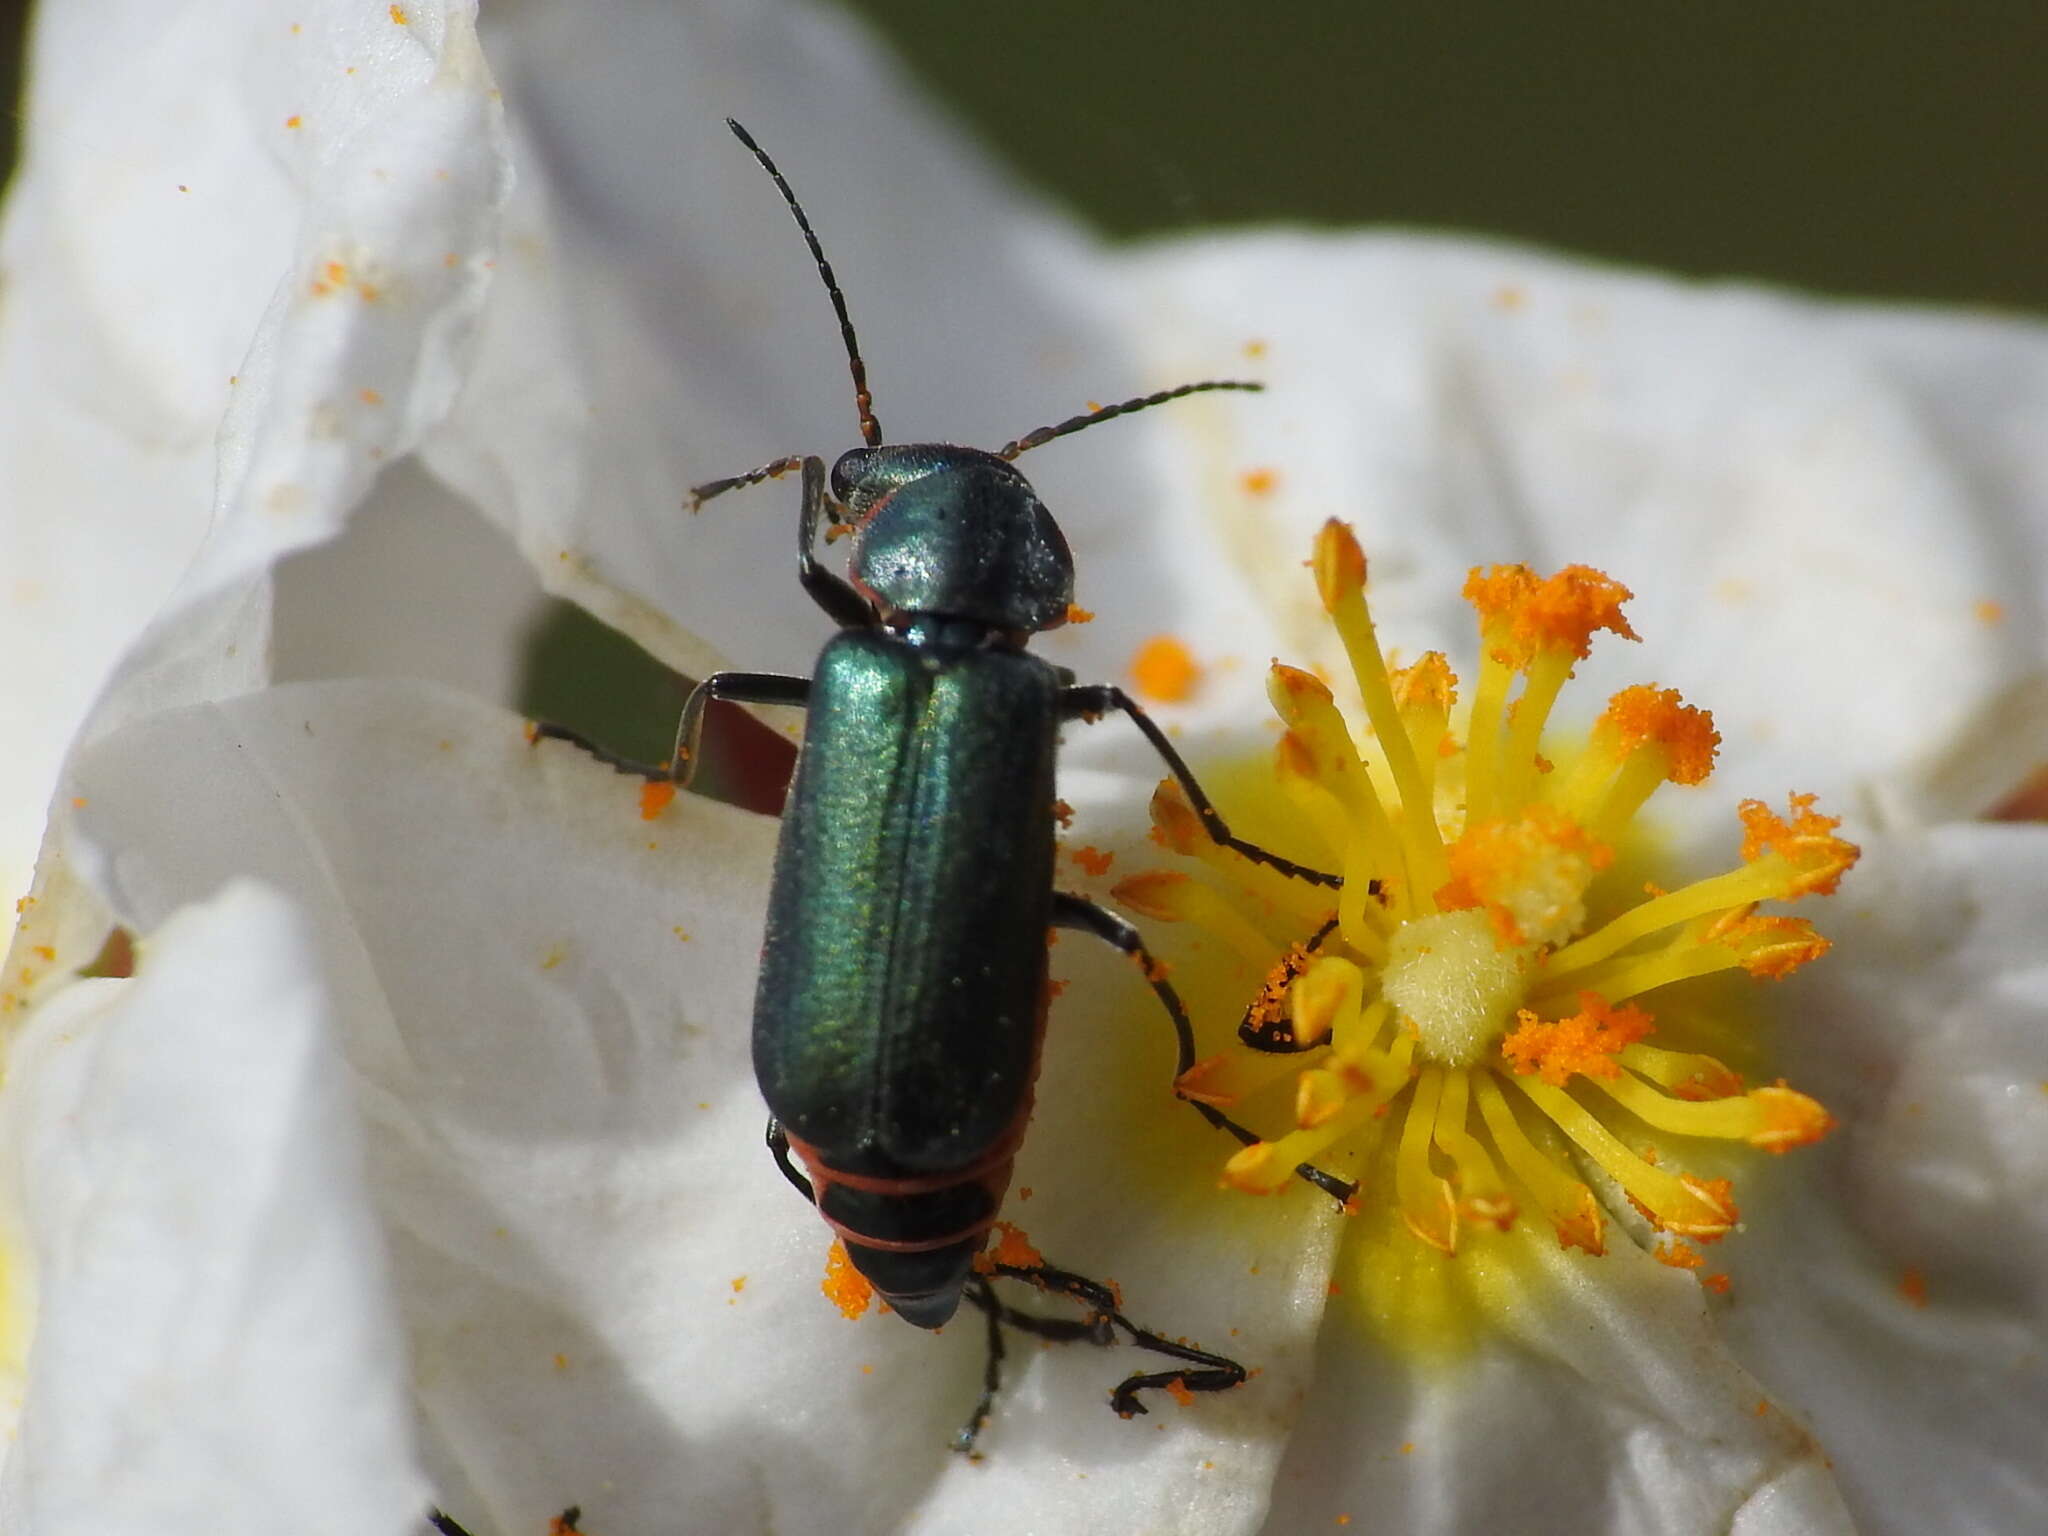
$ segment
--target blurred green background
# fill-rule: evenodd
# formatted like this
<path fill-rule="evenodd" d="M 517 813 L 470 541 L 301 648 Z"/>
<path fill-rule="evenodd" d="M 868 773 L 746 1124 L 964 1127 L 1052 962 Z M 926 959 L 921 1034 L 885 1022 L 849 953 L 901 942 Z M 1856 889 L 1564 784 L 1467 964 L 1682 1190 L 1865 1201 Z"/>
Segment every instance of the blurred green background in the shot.
<path fill-rule="evenodd" d="M 1634 0 L 1550 0 L 1537 4 L 1387 4 L 1364 0 L 1270 0 L 1266 3 L 1052 0 L 995 11 L 944 0 L 860 0 L 852 6 L 881 29 L 935 92 L 1028 176 L 1114 235 L 1276 219 L 1396 223 L 1499 234 L 1686 273 L 1754 277 L 1837 293 L 2048 309 L 2048 6 L 2033 0 L 1947 4 L 1797 0 L 1773 5 Z"/>
<path fill-rule="evenodd" d="M 1114 237 L 1271 220 L 1397 224 L 1493 234 L 1695 275 L 1748 277 L 1836 294 L 2048 311 L 2048 5 L 2036 0 L 1950 4 L 1800 0 L 1772 5 L 1641 0 L 1547 0 L 1547 4 L 1383 4 L 1365 0 L 1039 0 L 1028 6 L 971 6 L 955 0 L 853 0 L 931 91 L 1029 181 Z M 666 757 L 682 684 L 626 641 L 561 605 L 536 630 L 524 707 L 647 760 Z M 784 741 L 736 715 L 709 737 L 740 744 L 740 760 L 720 768 L 724 792 L 770 808 L 789 755 Z M 13 100 L 24 5 L 0 0 L 0 90 Z M 0 118 L 0 165 L 7 164 L 18 120 Z"/>

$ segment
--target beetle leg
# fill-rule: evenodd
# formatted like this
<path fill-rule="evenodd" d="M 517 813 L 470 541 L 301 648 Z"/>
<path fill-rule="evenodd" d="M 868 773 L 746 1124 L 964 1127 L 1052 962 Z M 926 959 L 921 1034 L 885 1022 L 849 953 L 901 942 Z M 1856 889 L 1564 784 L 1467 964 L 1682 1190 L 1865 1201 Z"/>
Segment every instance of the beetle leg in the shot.
<path fill-rule="evenodd" d="M 842 628 L 872 628 L 878 623 L 874 606 L 843 578 L 821 566 L 814 555 L 820 517 L 836 524 L 842 522 L 845 510 L 828 495 L 826 469 L 821 459 L 813 457 L 804 460 L 799 529 L 799 579 L 809 597 Z"/>
<path fill-rule="evenodd" d="M 1070 686 L 1062 692 L 1061 711 L 1064 718 L 1090 720 L 1119 709 L 1131 719 L 1179 782 L 1206 831 L 1215 842 L 1289 877 L 1334 889 L 1343 886 L 1342 876 L 1305 866 L 1234 835 L 1182 757 L 1156 723 L 1124 690 L 1112 684 Z"/>
<path fill-rule="evenodd" d="M 1121 1312 L 1115 1292 L 1107 1285 L 1049 1265 L 1017 1266 L 995 1264 L 994 1275 L 1027 1282 L 1047 1292 L 1072 1298 L 1088 1310 L 1086 1319 L 1047 1318 L 1000 1305 L 984 1279 L 982 1292 L 971 1296 L 991 1317 L 1027 1333 L 1062 1341 L 1082 1339 L 1105 1346 L 1115 1343 L 1119 1331 L 1135 1346 L 1200 1368 L 1133 1374 L 1111 1392 L 1111 1406 L 1120 1416 L 1129 1417 L 1148 1411 L 1136 1395 L 1141 1391 L 1169 1387 L 1176 1382 L 1189 1391 L 1206 1392 L 1226 1390 L 1244 1382 L 1248 1373 L 1238 1361 L 1167 1338 L 1137 1325 Z M 985 1418 L 988 1398 L 978 1410 Z"/>
<path fill-rule="evenodd" d="M 989 1419 L 1001 1381 L 1001 1368 L 1005 1355 L 1001 1324 L 1004 1310 L 994 1296 L 987 1279 L 978 1274 L 970 1277 L 964 1292 L 965 1298 L 984 1311 L 987 1319 L 986 1348 L 983 1389 L 970 1415 L 954 1437 L 951 1448 L 957 1452 L 972 1455 L 977 1437 Z"/>
<path fill-rule="evenodd" d="M 1223 1113 L 1219 1107 L 1179 1093 L 1178 1082 L 1196 1065 L 1193 1029 L 1183 1005 L 1161 966 L 1145 947 L 1136 926 L 1089 899 L 1071 892 L 1053 892 L 1052 926 L 1087 931 L 1135 960 L 1173 1023 L 1177 1043 L 1176 1092 L 1213 1126 L 1249 1146 L 1262 1138 Z M 1348 1207 L 1358 1186 L 1305 1162 L 1296 1167 L 1295 1174 L 1335 1200 L 1342 1207 Z"/>
<path fill-rule="evenodd" d="M 731 490 L 761 483 L 802 467 L 802 494 L 799 523 L 799 579 L 807 594 L 842 628 L 871 628 L 877 623 L 874 606 L 844 579 L 820 565 L 814 554 L 819 518 L 835 523 L 843 521 L 843 509 L 828 495 L 826 466 L 819 457 L 792 455 L 775 460 L 745 474 L 707 482 L 692 488 L 685 506 L 694 514 L 708 501 Z"/>
<path fill-rule="evenodd" d="M 791 1160 L 788 1137 L 778 1119 L 771 1115 L 766 1124 L 765 1139 L 774 1161 L 787 1180 L 812 1204 L 816 1203 L 815 1190 L 810 1181 L 796 1169 Z"/>
<path fill-rule="evenodd" d="M 806 707 L 811 684 L 808 678 L 766 673 L 722 672 L 712 674 L 698 683 L 687 698 L 678 723 L 676 742 L 669 769 L 655 776 L 669 778 L 680 788 L 687 789 L 694 776 L 705 708 L 712 699 L 743 703 Z"/>

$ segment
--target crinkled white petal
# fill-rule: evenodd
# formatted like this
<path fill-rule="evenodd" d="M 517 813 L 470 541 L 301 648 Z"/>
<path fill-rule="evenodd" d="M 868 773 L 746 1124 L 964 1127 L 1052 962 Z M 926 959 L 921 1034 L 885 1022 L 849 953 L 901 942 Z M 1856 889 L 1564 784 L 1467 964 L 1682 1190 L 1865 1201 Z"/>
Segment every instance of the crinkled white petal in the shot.
<path fill-rule="evenodd" d="M 1874 1531 L 2002 1532 L 2029 1528 L 2048 1504 L 2048 1478 L 2037 1450 L 2048 1436 L 2048 1287 L 2048 973 L 2040 957 L 2039 914 L 2048 907 L 2048 833 L 2037 827 L 1956 826 L 1873 844 L 1829 962 L 1806 973 L 1782 1029 L 1782 1069 L 1836 1112 L 1843 1125 L 1800 1166 L 1774 1169 L 1772 1198 L 1745 1202 L 1746 1234 L 1728 1253 L 1739 1303 L 1725 1321 L 1730 1338 L 1759 1375 L 1810 1420 L 1861 1527 Z"/>
<path fill-rule="evenodd" d="M 0 1524 L 10 1531 L 93 1532 L 98 1536 L 256 1535 L 283 1529 L 346 1536 L 414 1530 L 428 1493 L 413 1456 L 407 1366 L 379 1233 L 364 1185 L 360 1128 L 312 935 L 278 893 L 239 878 L 208 900 L 204 893 L 145 939 L 135 979 L 79 982 L 40 1011 L 10 1052 L 4 1115 L 9 1214 L 5 1273 L 10 1311 L 35 1307 L 25 1396 L 0 1478 Z"/>
<path fill-rule="evenodd" d="M 449 1509 L 521 1529 L 579 1502 L 595 1528 L 667 1529 L 687 1506 L 692 1530 L 789 1529 L 854 1519 L 858 1530 L 1116 1530 L 1135 1518 L 1205 1532 L 1249 1528 L 1306 1384 L 1325 1259 L 1285 1212 L 1220 1230 L 1201 1218 L 1210 1180 L 1179 1176 L 1214 1152 L 1211 1134 L 1169 1095 L 1173 1051 L 1163 1016 L 1137 1036 L 1104 1036 L 1144 984 L 1129 967 L 1080 959 L 1039 1090 L 1048 1113 L 1017 1174 L 1035 1193 L 1013 1209 L 1054 1261 L 1117 1279 L 1137 1322 L 1201 1340 L 1264 1368 L 1251 1387 L 1186 1409 L 1161 1398 L 1151 1419 L 1122 1424 L 1107 1409 L 1108 1388 L 1156 1362 L 1131 1351 L 1014 1349 L 1010 1385 L 976 1466 L 945 1448 L 979 1391 L 983 1332 L 971 1314 L 935 1338 L 879 1314 L 849 1323 L 818 1292 L 829 1233 L 782 1182 L 760 1147 L 762 1113 L 747 1065 L 746 1025 L 774 823 L 686 796 L 651 824 L 637 815 L 637 784 L 561 744 L 528 745 L 519 721 L 439 689 L 335 683 L 282 688 L 129 726 L 78 763 L 88 834 L 110 846 L 119 903 L 143 915 L 173 908 L 232 869 L 256 869 L 309 903 L 370 1135 L 371 1181 L 391 1242 L 437 1486 Z M 1211 1490 L 1191 1512 L 1189 1484 Z"/>
<path fill-rule="evenodd" d="M 511 531 L 544 580 L 694 676 L 722 665 L 806 671 L 830 625 L 793 582 L 798 501 L 795 477 L 729 495 L 692 519 L 681 510 L 686 489 L 794 453 L 833 457 L 860 442 L 851 383 L 828 298 L 779 194 L 721 121 L 742 119 L 797 187 L 835 265 L 859 332 L 881 424 L 890 441 L 957 440 L 990 448 L 1102 399 L 1152 386 L 1109 321 L 1089 248 L 1077 231 L 998 183 L 983 160 L 937 129 L 917 87 L 843 19 L 797 6 L 615 7 L 597 32 L 578 8 L 535 5 L 497 14 L 484 39 L 505 96 L 521 169 L 476 369 L 452 420 L 426 449 L 426 462 Z M 1063 451 L 1041 486 L 1057 508 L 1085 486 L 1101 517 L 1134 520 L 1149 501 L 1128 441 Z"/>
<path fill-rule="evenodd" d="M 8 465 L 9 654 L 21 659 L 6 704 L 13 791 L 0 830 L 0 875 L 21 889 L 62 744 L 142 623 L 170 600 L 99 720 L 102 727 L 132 709 L 249 686 L 261 676 L 268 599 L 251 585 L 281 553 L 330 536 L 376 475 L 449 407 L 480 293 L 508 166 L 491 82 L 475 44 L 470 6 L 307 4 L 287 16 L 252 0 L 187 0 L 173 5 L 106 2 L 53 8 L 38 18 L 22 165 L 10 193 L 5 249 L 10 299 L 0 317 L 0 462 Z"/>
<path fill-rule="evenodd" d="M 1115 594 L 1118 629 L 1089 628 L 1110 646 L 1075 664 L 1091 676 L 1127 663 L 1125 623 L 1179 634 L 1211 669 L 1209 688 L 1178 717 L 1192 730 L 1264 712 L 1255 697 L 1268 656 L 1344 668 L 1297 564 L 1324 518 L 1352 520 L 1367 551 L 1382 640 L 1404 655 L 1446 649 L 1469 680 L 1477 645 L 1459 588 L 1474 563 L 1595 564 L 1633 589 L 1642 647 L 1602 637 L 1560 706 L 1562 719 L 1590 719 L 1614 687 L 1654 679 L 1715 712 L 1727 766 L 1704 794 L 1715 801 L 1798 786 L 1837 804 L 1844 788 L 1869 779 L 1897 779 L 1931 815 L 1976 813 L 2048 753 L 2043 627 L 2048 601 L 2048 471 L 2029 426 L 2048 411 L 2048 329 L 2037 324 L 1863 307 L 1605 269 L 1527 250 L 1413 236 L 1271 234 L 1168 244 L 1115 259 L 1156 376 L 1201 376 L 1229 357 L 1268 382 L 1268 392 L 1158 413 L 1152 515 L 1175 534 L 1157 564 L 1090 547 L 1088 518 L 1072 514 L 1084 591 Z M 1940 772 L 1947 745 L 1974 729 L 1999 768 Z M 1270 490 L 1247 489 L 1250 471 L 1270 473 Z"/>
<path fill-rule="evenodd" d="M 1500 1529 L 1540 1536 L 1597 1530 L 1678 1535 L 1729 1530 L 1741 1511 L 1754 1530 L 1846 1534 L 1852 1530 L 1813 1439 L 1721 1348 L 1698 1285 L 1622 1243 L 1600 1259 L 1555 1248 L 1546 1236 L 1532 1247 L 1499 1333 L 1462 1360 L 1420 1367 L 1368 1342 L 1343 1302 L 1333 1303 L 1321 1348 L 1321 1371 L 1277 1484 L 1268 1531 L 1323 1529 L 1347 1513 L 1355 1526 L 1453 1532 Z"/>

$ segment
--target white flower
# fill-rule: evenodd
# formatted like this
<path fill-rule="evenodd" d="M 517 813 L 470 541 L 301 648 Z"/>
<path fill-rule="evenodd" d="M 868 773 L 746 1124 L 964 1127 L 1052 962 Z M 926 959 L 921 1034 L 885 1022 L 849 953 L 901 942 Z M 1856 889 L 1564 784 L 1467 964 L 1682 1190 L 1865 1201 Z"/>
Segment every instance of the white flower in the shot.
<path fill-rule="evenodd" d="M 1967 824 L 2041 756 L 2048 336 L 2027 325 L 1838 308 L 1592 271 L 1519 251 L 1393 238 L 1260 236 L 1113 257 L 999 189 L 844 27 L 777 5 L 641 11 L 508 6 L 479 44 L 464 6 L 190 4 L 51 8 L 41 21 L 0 342 L 17 658 L 62 647 L 69 670 L 22 693 L 24 800 L 57 806 L 8 970 L 7 1164 L 4 1524 L 9 1531 L 411 1530 L 432 1498 L 476 1530 L 534 1531 L 572 1502 L 599 1536 L 685 1529 L 1300 1530 L 1336 1520 L 1409 1529 L 1818 1530 L 2017 1529 L 2040 1496 L 2047 1049 L 2029 927 L 2048 869 L 2038 829 Z M 1034 454 L 1027 467 L 1074 542 L 1089 623 L 1039 648 L 1086 679 L 1115 679 L 1145 636 L 1177 634 L 1208 670 L 1176 724 L 1190 750 L 1221 751 L 1250 723 L 1264 660 L 1331 661 L 1299 563 L 1326 515 L 1359 523 L 1389 641 L 1459 649 L 1455 592 L 1473 562 L 1590 560 L 1631 584 L 1657 679 L 1718 710 L 1729 790 L 1853 805 L 1868 855 L 1827 963 L 1791 985 L 1783 1069 L 1843 1119 L 1729 1251 L 1735 1303 L 1710 1312 L 1689 1280 L 1621 1252 L 1595 1282 L 1569 1272 L 1455 1367 L 1416 1367 L 1324 1297 L 1340 1225 L 1305 1193 L 1254 1204 L 1214 1191 L 1215 1136 L 1169 1098 L 1166 1032 L 1127 970 L 1070 942 L 1014 1218 L 1055 1261 L 1119 1280 L 1132 1315 L 1262 1368 L 1244 1389 L 1120 1424 L 1100 1398 L 1135 1358 L 1021 1350 L 978 1465 L 944 1449 L 981 1376 L 980 1330 L 843 1321 L 817 1293 L 826 1234 L 763 1154 L 744 1037 L 773 824 L 689 797 L 643 823 L 632 784 L 560 745 L 527 745 L 479 610 L 512 606 L 483 520 L 508 534 L 534 573 L 680 667 L 803 670 L 829 627 L 794 585 L 787 482 L 681 515 L 689 483 L 853 441 L 853 411 L 822 293 L 779 201 L 718 121 L 742 116 L 796 180 L 847 287 L 889 436 L 994 444 L 1099 399 L 1225 373 L 1265 378 L 1266 396 L 1186 402 Z M 1116 719 L 1067 733 L 1076 842 L 1129 840 L 1159 765 Z M 134 979 L 73 980 L 116 922 L 143 935 Z M 284 678 L 268 655 L 274 599 L 280 637 L 329 636 Z"/>

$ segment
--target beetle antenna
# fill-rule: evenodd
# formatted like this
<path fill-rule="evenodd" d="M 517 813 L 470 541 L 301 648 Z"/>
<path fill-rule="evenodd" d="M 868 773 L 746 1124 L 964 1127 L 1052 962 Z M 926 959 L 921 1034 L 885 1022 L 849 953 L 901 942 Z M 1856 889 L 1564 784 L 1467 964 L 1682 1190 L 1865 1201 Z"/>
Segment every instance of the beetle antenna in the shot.
<path fill-rule="evenodd" d="M 839 323 L 852 374 L 861 433 L 865 446 L 876 447 L 882 444 L 881 429 L 872 409 L 872 397 L 867 384 L 866 371 L 848 309 L 832 268 L 798 198 L 771 158 L 736 119 L 726 118 L 727 126 L 763 167 L 784 198 L 801 231 L 827 289 Z"/>
<path fill-rule="evenodd" d="M 1004 460 L 1013 460 L 1021 453 L 1098 423 L 1200 392 L 1228 390 L 1236 391 L 1261 392 L 1265 386 L 1261 382 L 1232 380 L 1213 380 L 1189 384 L 1095 409 L 1052 426 L 1039 428 L 1007 444 L 995 455 Z"/>

